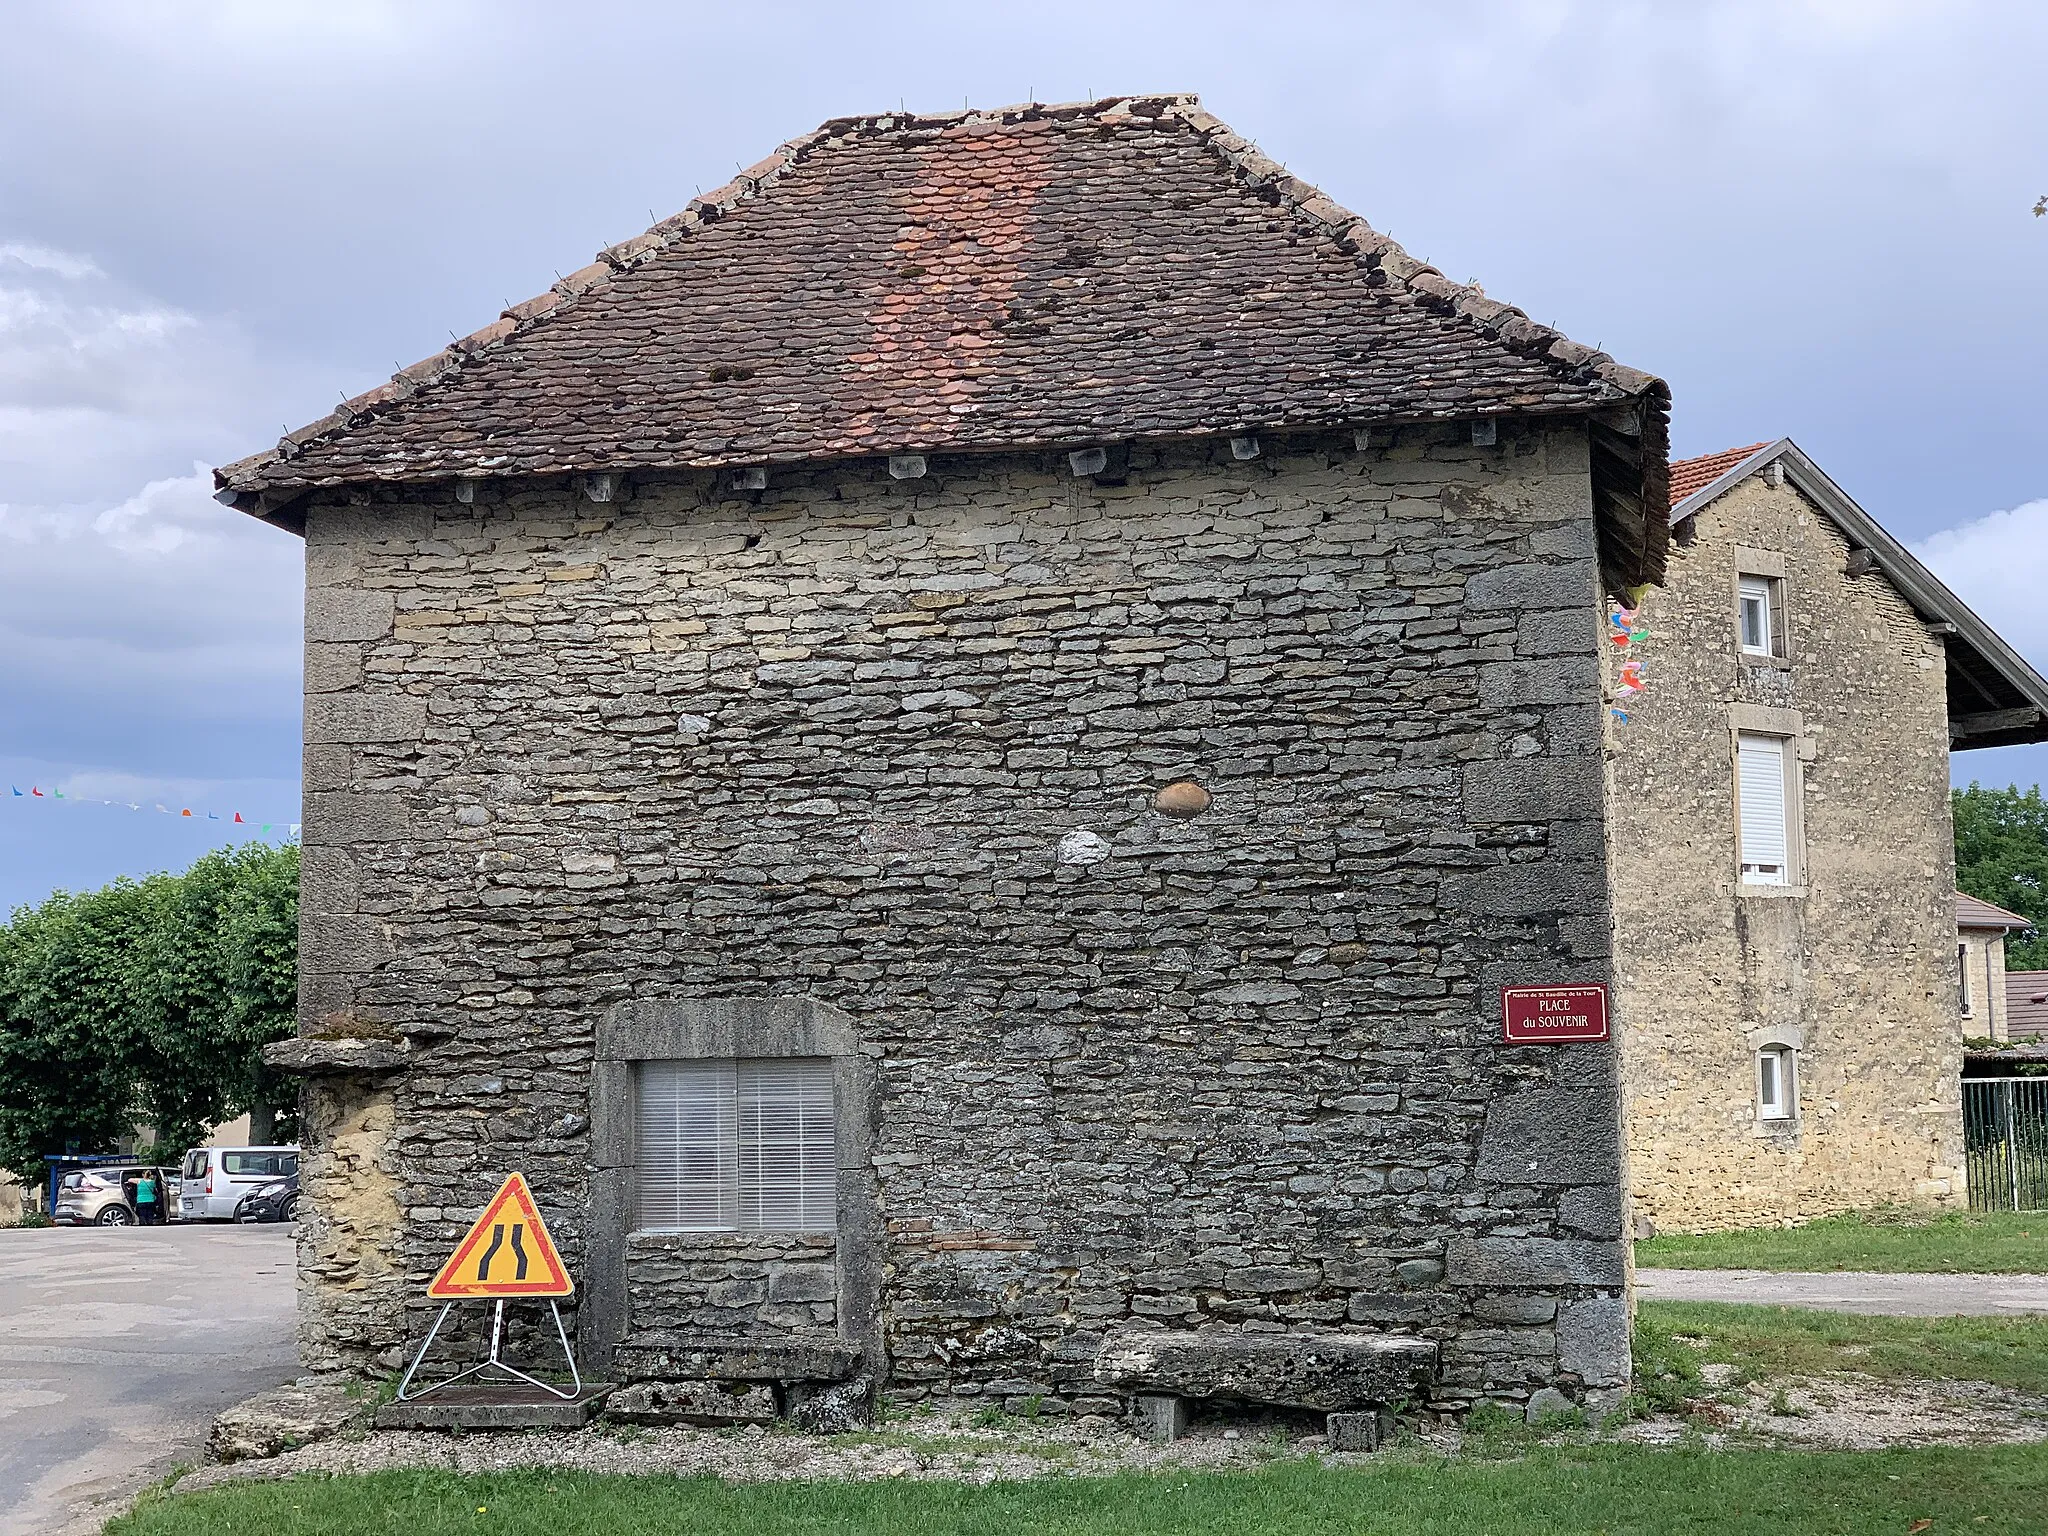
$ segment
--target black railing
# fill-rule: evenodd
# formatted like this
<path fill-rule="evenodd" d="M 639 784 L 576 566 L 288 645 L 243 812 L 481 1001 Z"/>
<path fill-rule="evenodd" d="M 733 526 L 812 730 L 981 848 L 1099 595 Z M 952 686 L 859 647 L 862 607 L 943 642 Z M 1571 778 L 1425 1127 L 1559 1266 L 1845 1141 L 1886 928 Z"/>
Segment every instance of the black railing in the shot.
<path fill-rule="evenodd" d="M 1969 1078 L 1962 1081 L 1968 1193 L 1972 1210 L 2048 1210 L 2048 1077 Z"/>

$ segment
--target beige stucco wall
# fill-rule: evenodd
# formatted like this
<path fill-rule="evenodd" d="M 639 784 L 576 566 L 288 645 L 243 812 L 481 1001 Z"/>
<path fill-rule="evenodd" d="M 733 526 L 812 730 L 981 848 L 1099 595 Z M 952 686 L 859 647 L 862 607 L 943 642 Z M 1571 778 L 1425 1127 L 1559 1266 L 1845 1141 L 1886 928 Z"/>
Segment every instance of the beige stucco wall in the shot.
<path fill-rule="evenodd" d="M 1668 586 L 1650 592 L 1641 610 L 1651 634 L 1627 653 L 1643 661 L 1647 691 L 1626 701 L 1628 722 L 1608 721 L 1616 926 L 1616 1022 L 1621 1041 L 1636 1230 L 1697 1231 L 1801 1220 L 1843 1209 L 1902 1202 L 1952 1203 L 1961 1199 L 1960 1057 L 1943 649 L 1881 575 L 1845 576 L 1848 542 L 1795 488 L 1752 477 L 1700 511 L 1692 544 L 1673 550 Z M 1803 880 L 1776 890 L 1739 884 L 1734 801 L 1734 730 L 1775 723 L 1797 736 L 1804 830 Z M 1735 587 L 1743 549 L 1782 561 L 1789 652 L 1783 663 L 1744 663 L 1735 640 Z M 1789 1123 L 1761 1122 L 1756 1108 L 1755 1051 L 1770 1040 L 1797 1046 L 1799 1115 Z"/>
<path fill-rule="evenodd" d="M 1960 1014 L 1961 1032 L 1965 1038 L 2005 1040 L 2009 1038 L 2005 994 L 2005 929 L 1962 928 L 1958 933 L 1958 942 L 1968 951 L 1964 960 L 1970 979 L 1969 1010 Z"/>

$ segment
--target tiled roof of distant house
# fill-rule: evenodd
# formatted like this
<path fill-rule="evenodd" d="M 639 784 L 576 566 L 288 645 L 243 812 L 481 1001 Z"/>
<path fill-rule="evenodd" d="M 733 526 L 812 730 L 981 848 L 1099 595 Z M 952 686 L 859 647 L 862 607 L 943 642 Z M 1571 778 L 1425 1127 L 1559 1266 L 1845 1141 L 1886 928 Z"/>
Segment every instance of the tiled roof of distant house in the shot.
<path fill-rule="evenodd" d="M 2005 983 L 2006 1014 L 2008 1033 L 2013 1038 L 2048 1039 L 2048 971 L 2006 972 Z"/>
<path fill-rule="evenodd" d="M 735 466 L 900 453 L 951 453 L 1524 414 L 1593 416 L 1594 478 L 1606 534 L 1623 536 L 1637 582 L 1662 576 L 1668 393 L 1663 385 L 1430 268 L 1265 156 L 1185 95 L 927 116 L 894 113 L 830 121 L 481 329 L 217 476 L 242 507 L 266 516 L 307 488 L 348 483 Z"/>
<path fill-rule="evenodd" d="M 1955 898 L 1956 920 L 1958 928 L 2003 929 L 2007 930 L 2024 929 L 2033 926 L 2032 920 L 1975 897 L 1958 892 Z"/>
<path fill-rule="evenodd" d="M 1710 484 L 1768 445 L 1760 442 L 1748 446 L 1672 462 L 1670 466 L 1670 503 L 1674 505 Z"/>

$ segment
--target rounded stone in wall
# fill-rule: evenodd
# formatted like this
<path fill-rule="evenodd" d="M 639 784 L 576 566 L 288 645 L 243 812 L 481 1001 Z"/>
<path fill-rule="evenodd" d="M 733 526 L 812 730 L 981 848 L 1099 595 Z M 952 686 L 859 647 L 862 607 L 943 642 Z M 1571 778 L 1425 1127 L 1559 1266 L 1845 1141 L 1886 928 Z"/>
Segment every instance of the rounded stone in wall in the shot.
<path fill-rule="evenodd" d="M 1189 819 L 1202 813 L 1211 806 L 1213 798 L 1205 788 L 1192 779 L 1182 779 L 1164 786 L 1151 799 L 1152 808 L 1161 815 L 1176 819 Z"/>

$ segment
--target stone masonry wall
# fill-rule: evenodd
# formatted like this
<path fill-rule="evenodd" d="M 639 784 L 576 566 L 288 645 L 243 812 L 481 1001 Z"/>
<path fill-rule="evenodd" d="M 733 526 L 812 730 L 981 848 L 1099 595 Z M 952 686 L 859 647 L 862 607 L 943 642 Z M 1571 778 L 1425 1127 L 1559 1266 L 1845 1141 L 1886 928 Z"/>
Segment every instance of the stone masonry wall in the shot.
<path fill-rule="evenodd" d="M 934 464 L 928 478 L 894 483 L 873 462 L 776 472 L 765 494 L 726 493 L 708 476 L 641 479 L 625 501 L 598 506 L 564 483 L 323 494 L 310 506 L 302 1028 L 312 1035 L 402 1034 L 412 1055 L 382 1090 L 397 1222 L 348 1288 L 309 1259 L 309 1364 L 390 1365 L 424 1328 L 422 1285 L 506 1170 L 524 1169 L 574 1272 L 585 1264 L 593 1032 L 607 1008 L 666 996 L 811 997 L 849 1014 L 876 1079 L 872 1149 L 883 1236 L 879 1301 L 891 1391 L 1105 1408 L 1089 1367 L 1107 1332 L 1132 1327 L 1396 1330 L 1442 1341 L 1441 1404 L 1611 1389 L 1626 1378 L 1617 1065 L 1608 1045 L 1504 1048 L 1497 1037 L 1501 983 L 1608 978 L 1593 524 L 1584 430 L 1502 431 L 1496 448 L 1447 429 L 1405 429 L 1392 448 L 1304 438 L 1238 464 L 1224 445 L 1135 451 L 1126 484 L 1072 479 L 1062 454 Z M 696 1318 L 734 1239 L 630 1241 L 635 1330 Z M 781 1297 L 720 1271 L 720 1327 L 823 1327 L 824 1286 Z M 1191 821 L 1156 813 L 1154 791 L 1191 777 L 1215 799 Z M 314 1255 L 338 1218 L 324 1207 L 307 1226 Z"/>
<path fill-rule="evenodd" d="M 1960 964 L 1968 969 L 1971 1009 L 1961 1013 L 1960 994 L 1958 1004 L 1961 1033 L 1966 1039 L 1993 1039 L 2002 1041 L 2010 1038 L 2005 995 L 2005 931 L 2000 929 L 1959 929 L 1956 941 L 1967 951 Z"/>
<path fill-rule="evenodd" d="M 1954 1203 L 1963 1195 L 1945 673 L 1942 647 L 1880 574 L 1845 576 L 1848 542 L 1795 488 L 1752 477 L 1702 509 L 1691 546 L 1674 548 L 1667 585 L 1646 600 L 1645 693 L 1628 701 L 1628 723 L 1611 725 L 1617 959 L 1632 1195 L 1639 1230 L 1701 1231 L 1782 1222 L 1890 1202 Z M 1780 711 L 1746 718 L 1797 723 L 1803 785 L 1804 881 L 1786 891 L 1740 885 L 1735 834 L 1733 731 L 1744 710 Z M 1783 558 L 1789 653 L 1784 665 L 1741 660 L 1734 626 L 1740 549 Z M 1758 1120 L 1754 1055 L 1767 1037 L 1798 1045 L 1799 1118 L 1779 1126 Z"/>

